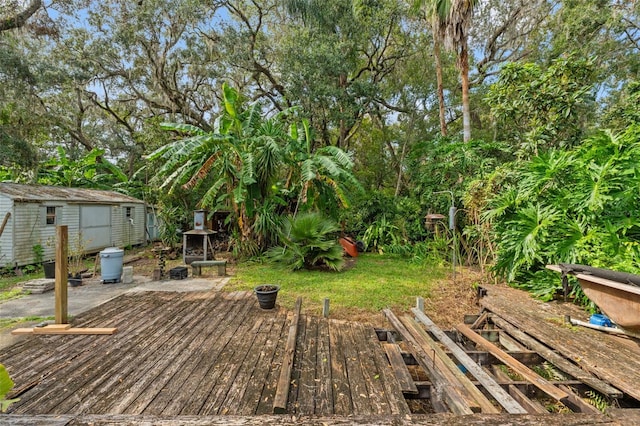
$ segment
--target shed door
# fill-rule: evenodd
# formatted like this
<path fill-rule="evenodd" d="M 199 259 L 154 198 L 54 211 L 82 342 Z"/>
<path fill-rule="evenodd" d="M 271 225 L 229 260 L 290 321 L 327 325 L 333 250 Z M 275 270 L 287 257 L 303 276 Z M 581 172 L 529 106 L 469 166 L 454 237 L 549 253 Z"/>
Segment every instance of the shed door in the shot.
<path fill-rule="evenodd" d="M 80 206 L 80 228 L 82 232 L 85 248 L 88 251 L 108 247 L 112 245 L 111 240 L 112 231 L 111 226 L 111 206 Z"/>

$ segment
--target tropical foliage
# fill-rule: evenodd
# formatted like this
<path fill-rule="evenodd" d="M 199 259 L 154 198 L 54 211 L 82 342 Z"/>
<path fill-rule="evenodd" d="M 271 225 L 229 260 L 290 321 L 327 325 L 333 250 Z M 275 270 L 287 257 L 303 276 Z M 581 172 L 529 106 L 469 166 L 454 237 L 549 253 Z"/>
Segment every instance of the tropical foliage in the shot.
<path fill-rule="evenodd" d="M 532 274 L 553 263 L 577 263 L 632 272 L 640 271 L 640 219 L 634 214 L 640 206 L 640 199 L 637 194 L 640 183 L 640 171 L 637 161 L 640 154 L 640 126 L 632 125 L 623 132 L 615 134 L 610 131 L 603 131 L 587 139 L 580 145 L 569 151 L 552 150 L 521 164 L 505 179 L 504 188 L 491 203 L 492 208 L 485 213 L 485 219 L 493 222 L 497 247 L 496 272 L 509 280 L 534 289 L 541 295 L 550 297 L 556 288 L 532 278 Z"/>
<path fill-rule="evenodd" d="M 289 220 L 313 210 L 340 222 L 341 231 L 367 243 L 371 250 L 403 254 L 415 260 L 447 261 L 453 249 L 464 263 L 487 266 L 514 283 L 528 283 L 548 296 L 558 283 L 535 278 L 546 262 L 578 261 L 625 270 L 635 269 L 637 168 L 635 164 L 640 72 L 640 3 L 608 0 L 559 1 L 383 0 L 235 0 L 212 2 L 189 0 L 42 1 L 9 1 L 0 8 L 0 180 L 115 189 L 153 203 L 165 220 L 162 238 L 168 244 L 179 244 L 178 230 L 189 227 L 192 209 L 226 210 L 233 252 L 242 256 L 258 255 L 275 246 L 286 247 L 283 230 L 292 225 Z M 451 206 L 458 207 L 452 230 L 446 216 Z M 427 214 L 444 215 L 436 224 L 424 222 Z"/>
<path fill-rule="evenodd" d="M 252 256 L 278 242 L 282 215 L 319 207 L 329 210 L 347 206 L 346 191 L 349 185 L 358 185 L 350 172 L 352 165 L 351 157 L 337 147 L 329 146 L 313 150 L 311 130 L 304 119 L 299 126 L 295 121 L 295 110 L 289 109 L 271 116 L 264 115 L 260 103 L 247 103 L 236 89 L 224 84 L 222 90 L 223 113 L 217 117 L 212 132 L 191 125 L 165 122 L 162 128 L 175 132 L 179 139 L 155 150 L 147 158 L 152 161 L 162 160 L 153 182 L 170 193 L 180 190 L 200 191 L 199 207 L 212 210 L 230 210 L 232 214 L 235 246 L 239 254 Z"/>

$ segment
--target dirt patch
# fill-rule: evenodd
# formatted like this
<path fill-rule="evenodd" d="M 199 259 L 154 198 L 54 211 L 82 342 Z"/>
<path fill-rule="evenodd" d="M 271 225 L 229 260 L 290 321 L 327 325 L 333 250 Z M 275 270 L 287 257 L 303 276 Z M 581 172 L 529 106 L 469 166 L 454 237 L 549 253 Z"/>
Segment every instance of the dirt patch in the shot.
<path fill-rule="evenodd" d="M 429 298 L 425 298 L 425 311 L 432 320 L 443 329 L 452 329 L 454 325 L 458 324 L 462 321 L 465 314 L 471 314 L 478 313 L 479 309 L 476 298 L 478 286 L 488 282 L 487 274 L 475 268 L 463 268 L 457 271 L 455 280 L 450 277 L 446 279 L 440 280 L 432 290 Z"/>

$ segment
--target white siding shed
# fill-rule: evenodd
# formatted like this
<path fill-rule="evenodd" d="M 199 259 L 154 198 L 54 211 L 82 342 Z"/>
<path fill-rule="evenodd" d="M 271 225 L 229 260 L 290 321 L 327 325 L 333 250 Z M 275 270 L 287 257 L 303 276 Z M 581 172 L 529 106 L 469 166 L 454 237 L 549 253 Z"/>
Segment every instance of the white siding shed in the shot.
<path fill-rule="evenodd" d="M 145 227 L 146 207 L 143 201 L 116 192 L 91 189 L 27 185 L 11 183 L 0 183 L 0 224 L 5 223 L 0 239 L 0 266 L 20 266 L 36 262 L 35 248 L 40 245 L 44 251 L 44 260 L 53 259 L 55 255 L 55 233 L 56 225 L 68 225 L 70 244 L 80 244 L 86 253 L 96 252 L 107 247 L 127 247 L 146 243 Z"/>

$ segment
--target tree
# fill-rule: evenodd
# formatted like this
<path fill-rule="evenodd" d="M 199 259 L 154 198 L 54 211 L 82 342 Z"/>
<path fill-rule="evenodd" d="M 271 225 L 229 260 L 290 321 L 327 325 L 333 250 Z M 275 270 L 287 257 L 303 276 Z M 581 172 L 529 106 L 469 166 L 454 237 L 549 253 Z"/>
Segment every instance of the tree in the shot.
<path fill-rule="evenodd" d="M 26 24 L 28 19 L 32 17 L 43 5 L 41 0 L 31 0 L 27 6 L 21 10 L 17 1 L 9 1 L 0 6 L 0 32 L 6 31 L 22 27 Z"/>
<path fill-rule="evenodd" d="M 349 149 L 351 141 L 367 111 L 372 108 L 394 109 L 393 97 L 385 94 L 383 88 L 387 80 L 399 65 L 411 55 L 408 33 L 401 24 L 404 11 L 396 1 L 365 2 L 361 1 L 322 1 L 309 0 L 299 1 L 282 1 L 290 21 L 284 23 L 279 54 L 281 66 L 282 84 L 285 88 L 287 97 L 293 104 L 302 106 L 309 115 L 311 125 L 316 129 L 324 144 L 333 144 L 344 149 Z"/>
<path fill-rule="evenodd" d="M 456 64 L 460 72 L 462 87 L 463 132 L 463 141 L 468 142 L 471 137 L 471 124 L 469 94 L 469 56 L 468 37 L 469 29 L 474 8 L 478 2 L 477 0 L 442 0 L 438 5 L 438 13 L 440 17 L 445 23 L 445 42 L 456 52 L 457 58 Z"/>
<path fill-rule="evenodd" d="M 442 136 L 447 136 L 447 125 L 445 117 L 445 105 L 441 51 L 441 45 L 443 44 L 446 33 L 446 17 L 440 11 L 444 0 L 415 0 L 414 7 L 418 9 L 424 9 L 424 15 L 427 22 L 431 29 L 433 40 L 433 51 L 436 70 L 437 92 L 438 98 L 439 112 L 440 132 Z"/>
<path fill-rule="evenodd" d="M 585 131 L 589 118 L 593 116 L 594 76 L 596 69 L 592 59 L 581 59 L 571 56 L 555 60 L 546 70 L 533 63 L 513 63 L 504 67 L 497 82 L 491 86 L 486 97 L 499 130 L 499 138 L 510 142 L 517 154 L 523 157 L 530 157 L 551 147 L 564 148 L 572 147 L 580 141 Z"/>

